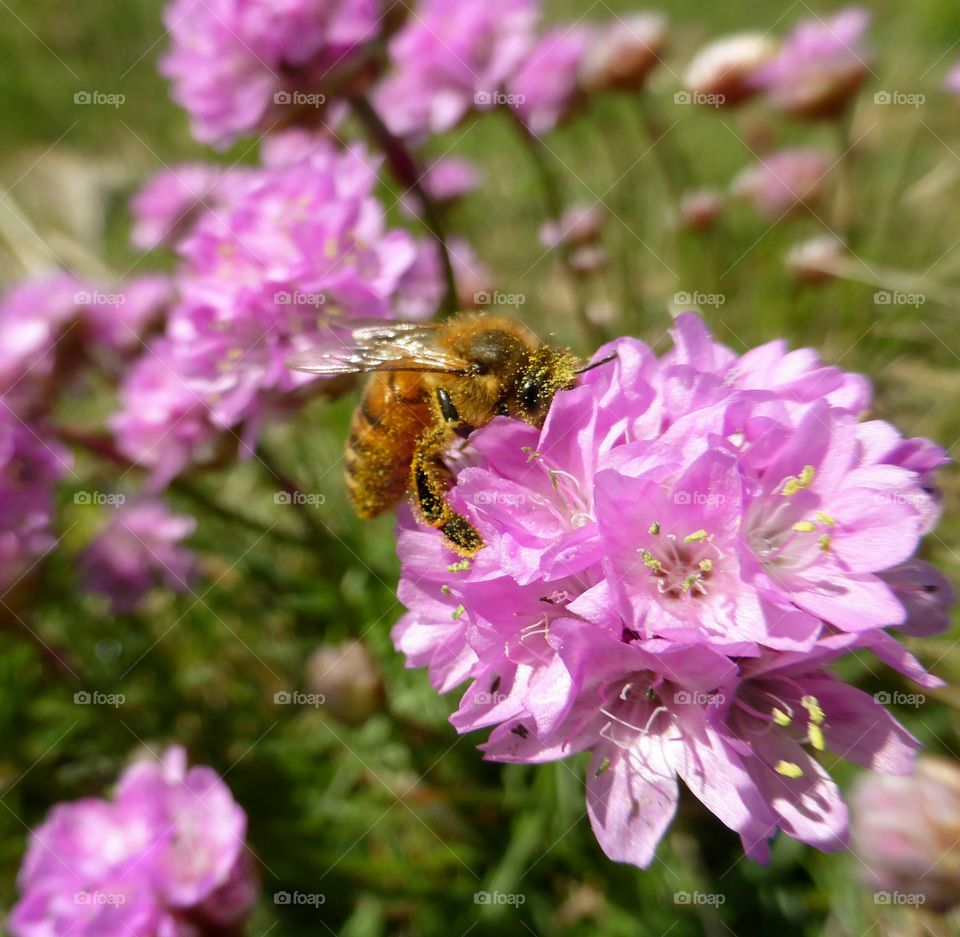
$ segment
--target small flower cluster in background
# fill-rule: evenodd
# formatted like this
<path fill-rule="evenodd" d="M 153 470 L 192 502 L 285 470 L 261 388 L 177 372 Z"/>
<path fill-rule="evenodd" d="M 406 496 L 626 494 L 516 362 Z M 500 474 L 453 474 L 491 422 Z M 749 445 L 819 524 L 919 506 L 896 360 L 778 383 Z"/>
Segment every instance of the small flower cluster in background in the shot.
<path fill-rule="evenodd" d="M 246 816 L 216 773 L 208 767 L 187 767 L 185 750 L 174 746 L 159 757 L 148 757 L 124 770 L 111 799 L 90 798 L 57 806 L 31 836 L 19 881 L 22 896 L 7 922 L 13 937 L 43 937 L 52 933 L 70 933 L 82 937 L 98 937 L 109 932 L 142 935 L 233 934 L 249 913 L 259 891 L 253 858 L 245 844 Z"/>

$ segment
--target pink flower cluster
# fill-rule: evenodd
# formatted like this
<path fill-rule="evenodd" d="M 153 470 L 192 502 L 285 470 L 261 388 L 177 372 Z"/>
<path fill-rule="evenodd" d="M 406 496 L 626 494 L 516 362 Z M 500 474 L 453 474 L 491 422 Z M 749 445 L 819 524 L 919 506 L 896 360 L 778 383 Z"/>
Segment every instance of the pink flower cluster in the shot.
<path fill-rule="evenodd" d="M 163 502 L 151 499 L 141 499 L 128 505 L 122 505 L 95 539 L 80 556 L 78 564 L 87 590 L 109 597 L 114 614 L 128 613 L 135 609 L 153 586 L 162 584 L 174 592 L 188 592 L 193 575 L 194 558 L 192 553 L 179 544 L 193 533 L 196 526 L 194 517 L 173 515 Z"/>
<path fill-rule="evenodd" d="M 225 436 L 249 451 L 255 441 L 259 420 L 266 409 L 289 406 L 312 379 L 285 366 L 290 354 L 315 345 L 348 318 L 387 318 L 398 312 L 414 318 L 434 313 L 443 291 L 432 249 L 401 229 L 387 229 L 383 205 L 373 196 L 377 166 L 359 146 L 343 150 L 300 131 L 273 137 L 264 154 L 264 166 L 220 177 L 215 204 L 195 203 L 195 186 L 185 186 L 176 213 L 192 215 L 195 223 L 175 243 L 182 262 L 176 279 L 179 297 L 162 339 L 150 347 L 122 384 L 120 412 L 114 417 L 114 429 L 125 455 L 153 470 L 161 483 L 169 480 L 189 462 L 209 462 L 221 451 Z M 162 212 L 143 201 L 143 220 L 164 224 Z M 168 177 L 159 185 L 177 184 Z"/>
<path fill-rule="evenodd" d="M 177 0 L 166 9 L 165 22 L 174 46 L 161 63 L 161 72 L 173 82 L 173 97 L 190 115 L 194 134 L 198 141 L 223 147 L 245 134 L 288 123 L 298 112 L 310 114 L 313 121 L 319 120 L 327 101 L 347 79 L 356 79 L 355 71 L 362 71 L 364 49 L 377 40 L 389 23 L 391 3 L 378 0 Z"/>
<path fill-rule="evenodd" d="M 5 593 L 27 577 L 40 559 L 56 544 L 52 531 L 55 484 L 72 472 L 72 458 L 55 437 L 48 418 L 57 400 L 87 377 L 91 368 L 114 376 L 130 358 L 154 325 L 162 320 L 172 292 L 167 278 L 157 275 L 134 278 L 120 288 L 91 283 L 67 273 L 54 273 L 13 286 L 0 300 L 0 563 L 0 589 Z"/>
<path fill-rule="evenodd" d="M 160 761 L 141 761 L 128 768 L 120 778 L 112 800 L 93 798 L 58 805 L 34 832 L 18 879 L 22 897 L 6 922 L 13 937 L 43 937 L 68 933 L 76 937 L 102 937 L 106 934 L 124 934 L 133 937 L 172 937 L 231 932 L 250 914 L 258 889 L 251 856 L 245 847 L 246 817 L 219 776 L 209 767 L 188 768 L 183 748 L 169 748 Z"/>
<path fill-rule="evenodd" d="M 538 0 L 503 0 L 497 4 L 481 0 L 426 0 L 389 44 L 391 71 L 375 91 L 376 106 L 394 133 L 417 141 L 454 127 L 470 114 L 506 108 L 535 135 L 545 134 L 573 112 L 583 97 L 595 93 L 641 87 L 657 60 L 664 41 L 665 21 L 658 14 L 639 14 L 601 24 L 565 24 L 538 32 L 540 12 Z"/>
<path fill-rule="evenodd" d="M 584 375 L 578 388 L 557 395 L 542 430 L 501 417 L 471 436 L 472 457 L 457 472 L 452 504 L 475 524 L 486 545 L 471 562 L 452 554 L 438 532 L 401 517 L 398 550 L 404 568 L 398 594 L 409 610 L 393 631 L 395 644 L 413 666 L 425 666 L 441 692 L 471 681 L 451 722 L 462 732 L 492 727 L 485 757 L 508 762 L 544 762 L 588 750 L 587 806 L 598 840 L 610 858 L 647 866 L 676 809 L 679 779 L 741 839 L 748 855 L 763 861 L 777 829 L 823 850 L 839 849 L 847 840 L 847 810 L 835 784 L 815 756 L 825 750 L 879 772 L 907 773 L 918 743 L 871 697 L 830 673 L 831 660 L 864 649 L 927 687 L 938 684 L 886 630 L 928 633 L 943 625 L 952 596 L 940 573 L 914 557 L 920 539 L 936 522 L 940 508 L 932 476 L 946 460 L 943 449 L 924 439 L 905 439 L 887 422 L 857 420 L 871 402 L 866 379 L 826 365 L 810 350 L 790 351 L 780 340 L 738 355 L 715 341 L 697 316 L 686 312 L 673 325 L 674 349 L 659 359 L 637 339 L 621 338 L 597 352 L 617 359 Z"/>

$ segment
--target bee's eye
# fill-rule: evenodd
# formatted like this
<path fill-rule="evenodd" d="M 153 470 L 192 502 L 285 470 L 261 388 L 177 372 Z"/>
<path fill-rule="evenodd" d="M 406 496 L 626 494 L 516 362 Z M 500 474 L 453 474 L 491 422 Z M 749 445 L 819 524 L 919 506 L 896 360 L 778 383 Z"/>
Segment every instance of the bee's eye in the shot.
<path fill-rule="evenodd" d="M 521 384 L 518 393 L 519 400 L 524 409 L 531 411 L 535 410 L 538 406 L 540 394 L 540 388 L 537 382 L 531 379 L 526 379 Z"/>

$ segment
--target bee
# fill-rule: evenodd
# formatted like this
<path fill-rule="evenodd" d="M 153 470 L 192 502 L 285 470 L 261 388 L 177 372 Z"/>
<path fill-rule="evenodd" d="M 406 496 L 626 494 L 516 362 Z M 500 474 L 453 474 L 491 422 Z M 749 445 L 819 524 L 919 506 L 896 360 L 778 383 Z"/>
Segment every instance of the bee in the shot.
<path fill-rule="evenodd" d="M 576 376 L 615 357 L 585 366 L 571 351 L 541 342 L 527 327 L 503 315 L 461 313 L 440 324 L 393 321 L 355 323 L 344 338 L 295 356 L 287 363 L 294 369 L 325 376 L 362 373 L 370 375 L 353 419 L 344 458 L 347 491 L 358 516 L 372 519 L 397 504 L 408 490 L 419 520 L 440 530 L 454 551 L 470 558 L 483 547 L 483 539 L 467 518 L 453 510 L 446 497 L 453 480 L 445 459 L 452 445 L 499 415 L 509 416 L 538 427 L 542 426 L 556 392 L 574 387 Z"/>

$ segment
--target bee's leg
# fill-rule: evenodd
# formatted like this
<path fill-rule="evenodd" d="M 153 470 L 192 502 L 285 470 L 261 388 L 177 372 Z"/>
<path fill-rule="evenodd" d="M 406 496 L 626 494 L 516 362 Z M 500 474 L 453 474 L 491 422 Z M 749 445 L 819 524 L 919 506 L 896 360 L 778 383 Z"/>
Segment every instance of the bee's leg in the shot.
<path fill-rule="evenodd" d="M 411 491 L 416 508 L 424 521 L 442 531 L 453 549 L 465 556 L 473 556 L 483 545 L 483 540 L 467 519 L 451 509 L 447 501 L 447 495 L 450 485 L 450 473 L 442 460 L 442 454 L 449 440 L 449 430 L 444 424 L 430 429 L 420 436 L 411 465 Z"/>
<path fill-rule="evenodd" d="M 465 440 L 474 429 L 461 420 L 459 413 L 449 393 L 442 387 L 437 388 L 437 403 L 440 415 L 450 430 Z"/>

